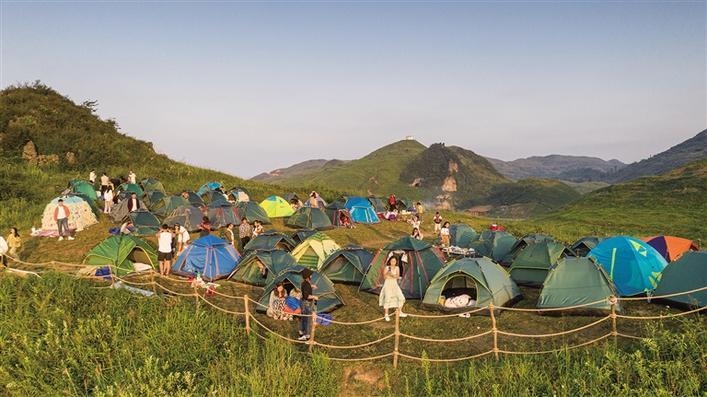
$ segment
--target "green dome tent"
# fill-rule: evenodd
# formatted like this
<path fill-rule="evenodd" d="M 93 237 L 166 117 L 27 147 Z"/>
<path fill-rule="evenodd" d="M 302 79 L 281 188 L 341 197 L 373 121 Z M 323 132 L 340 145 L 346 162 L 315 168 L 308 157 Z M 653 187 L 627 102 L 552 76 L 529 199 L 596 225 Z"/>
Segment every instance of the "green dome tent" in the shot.
<path fill-rule="evenodd" d="M 156 234 L 160 229 L 161 225 L 159 221 L 155 216 L 155 215 L 145 210 L 140 210 L 133 212 L 129 212 L 126 218 L 130 219 L 133 223 L 135 230 L 134 234 L 140 236 L 150 236 Z"/>
<path fill-rule="evenodd" d="M 707 287 L 707 251 L 688 251 L 680 257 L 677 261 L 669 263 L 663 271 L 658 287 L 654 290 L 653 295 L 657 296 L 666 295 L 689 291 L 700 288 Z M 678 295 L 666 298 L 662 298 L 661 300 L 682 306 L 691 307 L 704 307 L 707 303 L 707 290 L 703 290 L 687 294 Z"/>
<path fill-rule="evenodd" d="M 298 210 L 290 217 L 286 221 L 286 226 L 294 228 L 310 229 L 323 230 L 331 229 L 334 227 L 324 211 L 318 208 L 303 207 Z"/>
<path fill-rule="evenodd" d="M 154 269 L 158 263 L 156 251 L 146 242 L 134 236 L 111 236 L 104 240 L 89 251 L 84 261 L 85 264 L 97 266 L 110 266 L 112 273 L 118 276 L 122 276 L 135 271 L 135 263 L 142 263 L 148 265 Z"/>
<path fill-rule="evenodd" d="M 570 250 L 573 251 L 576 256 L 580 257 L 584 257 L 588 255 L 589 251 L 598 245 L 602 241 L 606 238 L 601 237 L 591 236 L 585 236 L 576 241 L 570 246 Z"/>
<path fill-rule="evenodd" d="M 194 206 L 200 207 L 204 207 L 205 203 L 203 199 L 198 195 L 192 191 L 186 191 L 188 198 L 189 203 Z"/>
<path fill-rule="evenodd" d="M 522 297 L 521 291 L 510 277 L 506 270 L 485 256 L 481 258 L 465 258 L 453 261 L 438 271 L 431 281 L 422 301 L 422 305 L 438 309 L 451 309 L 444 306 L 445 299 L 464 293 L 470 295 L 475 302 L 473 305 L 450 310 L 467 310 L 471 308 L 487 306 L 491 303 L 499 307 L 512 303 Z"/>
<path fill-rule="evenodd" d="M 359 246 L 353 245 L 347 245 L 328 256 L 321 266 L 319 271 L 328 277 L 332 282 L 350 283 L 359 285 L 367 271 L 374 256 L 368 251 Z"/>
<path fill-rule="evenodd" d="M 292 240 L 297 244 L 301 243 L 302 242 L 311 236 L 317 233 L 317 231 L 312 229 L 301 229 L 294 232 L 291 236 Z"/>
<path fill-rule="evenodd" d="M 240 225 L 242 217 L 233 205 L 224 201 L 215 201 L 210 203 L 207 210 L 207 215 L 211 222 L 212 228 L 221 228 L 225 227 L 230 223 L 234 225 Z"/>
<path fill-rule="evenodd" d="M 379 197 L 371 196 L 370 195 L 367 199 L 371 204 L 374 208 L 377 213 L 385 213 L 387 210 L 387 205 L 385 200 Z"/>
<path fill-rule="evenodd" d="M 128 207 L 129 199 L 124 199 L 117 204 L 112 207 L 109 216 L 114 223 L 118 223 L 123 222 L 129 213 Z M 143 200 L 138 199 L 139 208 L 143 210 L 147 210 L 147 207 Z"/>
<path fill-rule="evenodd" d="M 98 199 L 94 186 L 90 182 L 78 179 L 74 179 L 69 182 L 69 187 L 73 193 L 79 193 L 85 196 L 89 199 L 94 201 Z"/>
<path fill-rule="evenodd" d="M 501 231 L 484 231 L 479 239 L 470 243 L 470 247 L 474 249 L 479 256 L 486 256 L 498 262 L 503 258 L 506 257 L 516 242 L 516 238 L 508 233 Z"/>
<path fill-rule="evenodd" d="M 122 183 L 117 189 L 118 192 L 125 192 L 136 193 L 137 197 L 140 198 L 143 196 L 144 192 L 140 186 L 136 184 L 128 183 Z"/>
<path fill-rule="evenodd" d="M 532 233 L 524 236 L 516 241 L 516 242 L 506 256 L 499 261 L 505 265 L 510 265 L 525 248 L 531 244 L 535 243 L 539 243 L 545 241 L 555 241 L 552 237 L 544 234 L 536 233 Z"/>
<path fill-rule="evenodd" d="M 513 262 L 510 271 L 511 276 L 517 284 L 538 287 L 542 285 L 550 268 L 555 264 L 563 257 L 574 255 L 564 245 L 550 240 L 545 240 L 537 243 L 532 243 L 522 250 Z"/>
<path fill-rule="evenodd" d="M 158 201 L 167 196 L 164 192 L 158 191 L 146 191 L 145 193 L 144 200 L 146 205 L 150 208 L 158 202 Z"/>
<path fill-rule="evenodd" d="M 398 256 L 401 272 L 400 286 L 405 297 L 409 299 L 421 299 L 434 275 L 445 265 L 445 259 L 440 250 L 427 242 L 407 236 L 390 243 L 377 253 L 362 281 L 359 290 L 378 294 L 384 282 L 384 272 L 389 256 Z"/>
<path fill-rule="evenodd" d="M 164 185 L 158 180 L 154 178 L 147 178 L 143 180 L 142 179 L 141 184 L 143 191 L 148 192 L 153 192 L 158 191 L 163 193 L 166 194 L 166 191 Z"/>
<path fill-rule="evenodd" d="M 270 224 L 271 222 L 264 209 L 257 203 L 253 201 L 248 201 L 246 202 L 239 202 L 236 204 L 236 208 L 241 218 L 245 217 L 251 224 L 254 220 L 258 220 L 264 224 Z"/>
<path fill-rule="evenodd" d="M 281 249 L 286 251 L 290 251 L 298 244 L 287 235 L 273 230 L 270 231 L 267 231 L 259 235 L 248 242 L 244 248 L 245 252 L 260 250 L 264 250 Z"/>
<path fill-rule="evenodd" d="M 152 213 L 159 217 L 165 217 L 171 213 L 177 208 L 181 206 L 189 206 L 188 200 L 184 198 L 180 195 L 175 195 L 171 196 L 166 196 L 153 203 L 149 208 Z"/>
<path fill-rule="evenodd" d="M 609 296 L 619 296 L 614 285 L 602 267 L 589 258 L 583 257 L 567 257 L 561 259 L 548 273 L 538 300 L 537 307 L 541 309 L 570 307 L 589 303 L 601 300 L 599 303 L 578 309 L 578 311 L 597 310 L 610 310 Z M 616 308 L 620 310 L 618 302 Z"/>
<path fill-rule="evenodd" d="M 316 302 L 316 310 L 318 313 L 331 311 L 339 307 L 344 305 L 343 299 L 336 293 L 333 283 L 325 276 L 318 272 L 313 271 L 312 277 L 313 293 L 320 298 Z M 280 282 L 284 283 L 288 293 L 293 287 L 301 291 L 301 286 L 303 279 L 301 273 L 305 268 L 301 266 L 293 266 L 285 269 L 278 275 L 264 288 L 264 292 L 259 301 L 260 305 L 257 305 L 257 311 L 261 312 L 265 312 L 268 306 L 271 293 Z"/>
<path fill-rule="evenodd" d="M 479 237 L 478 233 L 472 228 L 465 224 L 454 224 L 450 226 L 450 245 L 463 248 L 470 248 L 473 241 L 477 240 Z"/>
<path fill-rule="evenodd" d="M 269 284 L 276 276 L 289 267 L 293 267 L 298 265 L 294 257 L 285 251 L 277 250 L 257 251 L 251 253 L 244 257 L 233 272 L 229 275 L 228 279 L 239 282 L 263 287 Z"/>
<path fill-rule="evenodd" d="M 200 231 L 200 225 L 203 219 L 204 214 L 201 208 L 190 205 L 178 207 L 173 211 L 164 219 L 164 223 L 173 228 L 175 224 L 179 224 L 185 228 L 189 232 Z"/>

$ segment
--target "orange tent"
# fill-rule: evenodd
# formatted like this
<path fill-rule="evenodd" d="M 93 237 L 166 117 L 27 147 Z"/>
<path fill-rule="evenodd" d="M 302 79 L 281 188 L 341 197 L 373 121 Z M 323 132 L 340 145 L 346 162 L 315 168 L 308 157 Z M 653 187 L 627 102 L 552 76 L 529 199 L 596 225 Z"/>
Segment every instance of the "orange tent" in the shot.
<path fill-rule="evenodd" d="M 655 236 L 651 237 L 645 238 L 643 240 L 655 249 L 669 262 L 675 261 L 681 257 L 686 252 L 690 250 L 698 251 L 699 247 L 691 240 L 683 238 L 671 236 Z"/>

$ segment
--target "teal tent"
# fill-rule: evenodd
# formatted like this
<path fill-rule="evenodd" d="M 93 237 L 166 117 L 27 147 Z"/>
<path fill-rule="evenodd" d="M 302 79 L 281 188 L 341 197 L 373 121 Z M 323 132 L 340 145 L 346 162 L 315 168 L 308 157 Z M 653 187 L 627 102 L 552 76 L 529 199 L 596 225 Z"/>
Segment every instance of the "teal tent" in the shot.
<path fill-rule="evenodd" d="M 479 240 L 474 241 L 469 244 L 471 248 L 475 249 L 478 255 L 489 257 L 498 263 L 502 258 L 506 257 L 516 242 L 516 238 L 508 233 L 501 231 L 484 231 Z"/>
<path fill-rule="evenodd" d="M 207 215 L 213 228 L 221 228 L 226 227 L 229 223 L 235 225 L 240 225 L 242 217 L 240 215 L 237 209 L 231 203 L 216 201 L 209 204 L 207 211 Z"/>
<path fill-rule="evenodd" d="M 423 306 L 439 309 L 447 309 L 464 311 L 477 307 L 484 307 L 492 303 L 498 307 L 507 305 L 519 300 L 522 296 L 521 291 L 502 267 L 486 257 L 480 258 L 465 258 L 453 261 L 438 271 L 431 281 L 422 301 Z M 459 308 L 450 308 L 445 305 L 446 299 L 452 298 L 461 294 L 467 294 L 474 300 L 472 305 Z"/>
<path fill-rule="evenodd" d="M 94 201 L 98 199 L 94 186 L 87 181 L 82 180 L 78 179 L 74 179 L 69 182 L 69 187 L 73 193 L 79 193 L 85 196 L 89 199 Z"/>
<path fill-rule="evenodd" d="M 577 309 L 577 311 L 610 310 L 611 306 L 607 298 L 618 295 L 614 285 L 602 267 L 596 264 L 592 259 L 584 257 L 567 257 L 559 260 L 557 264 L 550 270 L 546 278 L 536 307 L 543 309 L 554 308 L 566 308 L 601 301 L 597 303 Z M 617 302 L 616 306 L 617 312 L 622 309 Z"/>
<path fill-rule="evenodd" d="M 223 184 L 217 182 L 211 181 L 213 182 L 208 182 L 203 185 L 197 190 L 196 194 L 201 197 L 202 196 L 207 192 L 219 189 L 223 189 Z"/>
<path fill-rule="evenodd" d="M 129 199 L 124 199 L 117 204 L 112 207 L 109 216 L 113 222 L 118 223 L 123 222 L 126 217 L 129 213 L 128 207 Z M 138 199 L 139 206 L 139 210 L 147 211 L 147 206 L 142 200 Z"/>
<path fill-rule="evenodd" d="M 318 272 L 312 271 L 312 277 L 313 293 L 320 298 L 316 302 L 316 310 L 318 313 L 331 311 L 345 304 L 343 300 L 336 292 L 333 283 L 325 276 Z M 255 309 L 260 312 L 265 312 L 269 302 L 271 293 L 279 283 L 283 283 L 286 289 L 289 293 L 294 287 L 301 292 L 301 286 L 303 279 L 301 273 L 305 268 L 301 266 L 293 266 L 285 269 L 279 274 L 265 287 L 264 292 L 259 301 L 260 305 Z"/>
<path fill-rule="evenodd" d="M 245 252 L 260 250 L 264 250 L 281 249 L 286 251 L 290 251 L 298 244 L 287 235 L 273 230 L 269 230 L 259 235 L 248 242 L 244 248 Z"/>
<path fill-rule="evenodd" d="M 295 258 L 285 251 L 276 249 L 274 250 L 267 250 L 257 251 L 250 253 L 244 257 L 232 273 L 228 277 L 230 280 L 257 286 L 263 287 L 270 283 L 276 276 L 286 269 L 291 267 L 298 266 Z"/>
<path fill-rule="evenodd" d="M 319 271 L 334 282 L 349 283 L 359 285 L 367 271 L 373 258 L 372 253 L 359 246 L 353 245 L 348 245 L 330 254 L 320 267 Z"/>
<path fill-rule="evenodd" d="M 270 220 L 265 211 L 257 202 L 251 201 L 245 202 L 237 202 L 236 207 L 238 213 L 241 218 L 245 217 L 248 221 L 250 223 L 257 220 L 264 224 L 271 224 Z"/>
<path fill-rule="evenodd" d="M 563 245 L 559 243 L 549 240 L 544 240 L 536 243 L 532 243 L 522 250 L 515 259 L 510 269 L 511 276 L 517 284 L 538 287 L 542 285 L 550 268 L 562 258 L 566 256 L 573 256 L 572 252 Z"/>
<path fill-rule="evenodd" d="M 161 225 L 159 221 L 155 216 L 155 215 L 145 210 L 139 210 L 134 212 L 129 212 L 126 218 L 131 220 L 135 229 L 134 235 L 141 236 L 151 236 L 156 234 L 160 229 Z"/>
<path fill-rule="evenodd" d="M 136 184 L 128 183 L 122 183 L 117 189 L 118 192 L 127 192 L 134 193 L 136 194 L 139 199 L 143 196 L 144 192 L 140 186 Z"/>
<path fill-rule="evenodd" d="M 629 296 L 648 293 L 656 288 L 660 279 L 662 270 L 667 266 L 667 262 L 663 256 L 647 243 L 632 237 L 620 236 L 604 240 L 588 253 L 588 257 L 592 258 L 606 270 L 621 296 Z"/>
<path fill-rule="evenodd" d="M 570 250 L 574 252 L 576 256 L 580 257 L 584 257 L 588 255 L 589 251 L 598 245 L 602 241 L 606 238 L 601 237 L 591 236 L 586 236 L 581 238 L 576 241 L 570 246 Z"/>
<path fill-rule="evenodd" d="M 164 185 L 158 180 L 154 178 L 146 178 L 140 182 L 141 185 L 144 192 L 154 192 L 158 191 L 167 194 Z"/>
<path fill-rule="evenodd" d="M 545 241 L 554 241 L 554 239 L 547 235 L 539 233 L 532 233 L 528 234 L 517 240 L 511 249 L 505 257 L 499 261 L 505 265 L 510 265 L 520 253 L 524 249 L 530 244 L 537 243 Z"/>
<path fill-rule="evenodd" d="M 297 244 L 299 244 L 306 240 L 308 238 L 317 233 L 317 231 L 312 229 L 301 229 L 294 232 L 291 236 L 292 240 Z"/>
<path fill-rule="evenodd" d="M 150 208 L 156 203 L 163 198 L 167 196 L 166 194 L 160 191 L 146 191 L 144 197 L 144 201 L 146 205 Z"/>
<path fill-rule="evenodd" d="M 164 219 L 164 223 L 173 228 L 177 224 L 184 227 L 187 231 L 192 232 L 199 231 L 201 223 L 203 219 L 204 213 L 202 209 L 191 205 L 177 207 Z"/>
<path fill-rule="evenodd" d="M 286 226 L 294 228 L 308 229 L 325 230 L 332 229 L 333 227 L 332 223 L 324 211 L 318 208 L 303 207 L 298 210 L 291 216 L 287 220 L 285 224 Z"/>
<path fill-rule="evenodd" d="M 469 226 L 465 224 L 452 224 L 450 227 L 450 245 L 463 248 L 471 248 L 471 243 L 480 238 L 478 234 L 474 229 Z"/>
<path fill-rule="evenodd" d="M 681 256 L 677 261 L 669 263 L 662 273 L 661 280 L 652 295 L 657 296 L 676 294 L 707 287 L 707 251 L 688 251 Z M 674 304 L 691 308 L 694 307 L 704 307 L 707 303 L 707 289 L 686 294 L 682 294 L 658 299 Z"/>
<path fill-rule="evenodd" d="M 445 259 L 440 250 L 427 242 L 407 236 L 390 243 L 377 253 L 363 279 L 359 289 L 365 291 L 378 294 L 383 285 L 385 268 L 391 256 L 396 256 L 400 265 L 401 275 L 400 286 L 405 297 L 409 299 L 421 299 L 434 275 L 445 265 Z"/>
<path fill-rule="evenodd" d="M 173 212 L 177 208 L 181 206 L 188 206 L 190 205 L 187 199 L 184 198 L 180 195 L 176 195 L 172 196 L 165 196 L 153 203 L 149 206 L 149 210 L 154 214 L 159 217 L 165 217 Z"/>

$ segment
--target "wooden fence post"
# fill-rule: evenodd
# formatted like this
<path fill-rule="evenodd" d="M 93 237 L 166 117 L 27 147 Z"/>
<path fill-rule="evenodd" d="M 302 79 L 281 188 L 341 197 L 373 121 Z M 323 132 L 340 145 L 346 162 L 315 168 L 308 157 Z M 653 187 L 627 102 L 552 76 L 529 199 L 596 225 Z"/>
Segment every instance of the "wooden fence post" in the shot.
<path fill-rule="evenodd" d="M 248 295 L 244 295 L 245 315 L 245 326 L 247 334 L 250 334 L 251 329 L 250 326 L 250 321 L 249 304 L 249 300 Z"/>
<path fill-rule="evenodd" d="M 489 305 L 489 310 L 491 321 L 492 326 L 493 342 L 493 348 L 492 350 L 497 361 L 499 358 L 498 337 L 495 314 L 494 311 L 494 306 L 492 302 Z"/>
<path fill-rule="evenodd" d="M 398 365 L 399 355 L 399 350 L 400 328 L 400 308 L 396 308 L 395 317 L 394 345 L 393 358 L 393 363 L 395 369 Z"/>
<path fill-rule="evenodd" d="M 616 307 L 617 299 L 615 296 L 611 296 L 608 298 L 610 305 L 611 311 L 610 315 L 612 323 L 612 330 L 611 334 L 613 335 L 614 341 L 616 343 L 618 334 L 617 329 L 617 324 Z"/>
<path fill-rule="evenodd" d="M 157 295 L 157 290 L 155 285 L 156 283 L 155 278 L 155 274 L 154 269 L 151 273 L 151 287 L 154 294 Z"/>
<path fill-rule="evenodd" d="M 308 342 L 309 346 L 309 350 L 310 354 L 313 351 L 316 326 L 317 313 L 316 308 L 316 303 L 315 301 L 313 311 L 311 314 L 310 318 L 311 323 L 310 332 L 310 338 Z"/>

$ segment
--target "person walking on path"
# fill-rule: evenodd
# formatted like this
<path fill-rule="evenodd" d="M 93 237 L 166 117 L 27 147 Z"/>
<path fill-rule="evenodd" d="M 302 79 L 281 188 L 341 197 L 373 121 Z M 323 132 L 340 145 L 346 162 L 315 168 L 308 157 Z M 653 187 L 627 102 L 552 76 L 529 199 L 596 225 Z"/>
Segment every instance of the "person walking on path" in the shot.
<path fill-rule="evenodd" d="M 168 276 L 171 266 L 171 262 L 173 258 L 172 243 L 174 237 L 167 224 L 162 224 L 160 231 L 156 235 L 158 242 L 158 258 L 160 270 L 160 274 L 164 276 Z"/>
<path fill-rule="evenodd" d="M 66 234 L 68 240 L 74 240 L 74 238 L 70 235 L 69 224 L 68 222 L 70 214 L 70 210 L 64 203 L 63 199 L 59 199 L 58 204 L 54 211 L 54 219 L 57 224 L 59 238 L 57 239 L 60 241 L 64 240 L 64 235 Z"/>
<path fill-rule="evenodd" d="M 245 246 L 250 240 L 252 235 L 253 229 L 251 225 L 248 222 L 247 218 L 243 217 L 241 221 L 239 228 L 239 237 L 241 244 L 241 252 L 243 252 Z"/>
<path fill-rule="evenodd" d="M 311 282 L 312 270 L 305 268 L 301 273 L 303 280 L 301 286 L 301 308 L 302 308 L 300 317 L 299 336 L 298 340 L 303 341 L 309 340 L 312 326 L 312 318 L 311 314 L 316 311 L 316 301 L 318 300 L 318 296 L 313 295 L 313 287 Z"/>
<path fill-rule="evenodd" d="M 10 233 L 7 238 L 7 243 L 9 248 L 8 253 L 10 257 L 19 258 L 19 252 L 22 246 L 22 240 L 18 232 L 17 228 L 13 227 L 10 229 Z"/>
<path fill-rule="evenodd" d="M 400 309 L 400 317 L 407 317 L 407 314 L 402 313 L 402 308 L 405 302 L 405 297 L 398 283 L 401 278 L 400 274 L 400 270 L 397 257 L 393 255 L 389 257 L 384 273 L 384 283 L 379 296 L 379 306 L 384 308 L 385 321 L 390 321 L 389 313 L 389 309 Z"/>
<path fill-rule="evenodd" d="M 439 235 L 441 228 L 443 220 L 443 219 L 439 212 L 437 211 L 433 217 L 434 229 L 435 234 Z"/>

